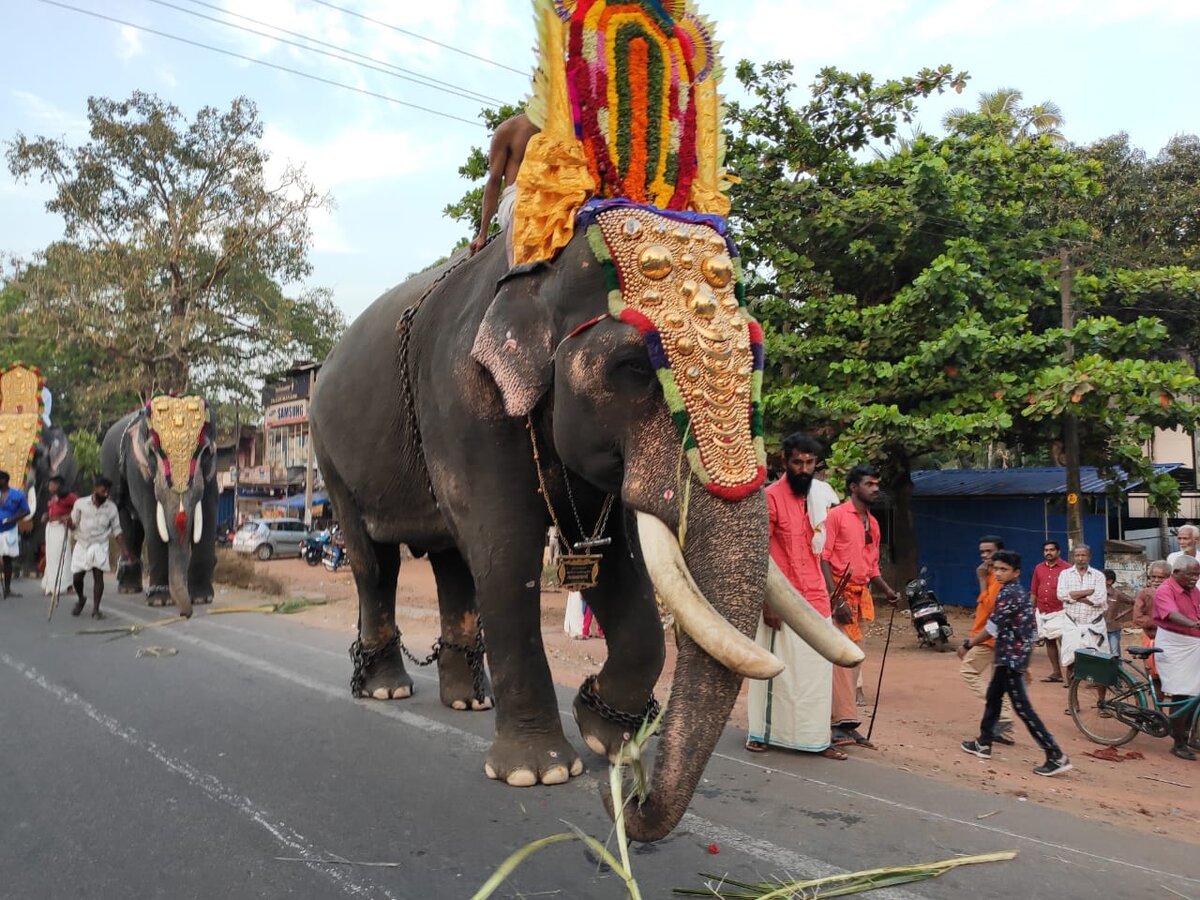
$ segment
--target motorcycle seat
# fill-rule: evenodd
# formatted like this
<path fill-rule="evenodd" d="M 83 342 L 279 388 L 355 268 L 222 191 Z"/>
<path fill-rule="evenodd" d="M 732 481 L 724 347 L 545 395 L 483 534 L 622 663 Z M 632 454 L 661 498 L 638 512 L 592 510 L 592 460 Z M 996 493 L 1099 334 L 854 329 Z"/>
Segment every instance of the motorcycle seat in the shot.
<path fill-rule="evenodd" d="M 1133 646 L 1126 649 L 1131 657 L 1138 659 L 1146 659 L 1154 654 L 1163 652 L 1162 648 L 1156 647 Z"/>

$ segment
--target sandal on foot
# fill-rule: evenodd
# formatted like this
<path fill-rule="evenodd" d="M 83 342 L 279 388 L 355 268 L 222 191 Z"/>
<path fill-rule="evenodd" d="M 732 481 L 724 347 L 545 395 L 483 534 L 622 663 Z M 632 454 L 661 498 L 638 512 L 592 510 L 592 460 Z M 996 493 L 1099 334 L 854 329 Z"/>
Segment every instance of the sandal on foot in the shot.
<path fill-rule="evenodd" d="M 764 742 L 753 740 L 747 740 L 745 744 L 745 749 L 751 752 L 759 753 L 767 751 L 768 747 Z"/>
<path fill-rule="evenodd" d="M 841 760 L 847 760 L 849 756 L 845 752 L 835 747 L 831 746 L 815 754 L 826 759 Z"/>
<path fill-rule="evenodd" d="M 1064 679 L 1059 675 L 1050 675 L 1041 679 L 1041 682 L 1046 683 L 1062 683 Z"/>

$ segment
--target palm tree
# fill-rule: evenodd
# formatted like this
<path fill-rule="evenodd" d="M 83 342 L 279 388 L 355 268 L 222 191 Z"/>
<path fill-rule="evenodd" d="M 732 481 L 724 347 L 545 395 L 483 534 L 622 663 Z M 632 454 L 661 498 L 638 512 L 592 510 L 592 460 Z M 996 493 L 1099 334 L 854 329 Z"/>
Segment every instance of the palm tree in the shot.
<path fill-rule="evenodd" d="M 943 118 L 943 126 L 952 131 L 968 130 L 972 118 L 980 118 L 989 123 L 1010 142 L 1043 137 L 1058 145 L 1064 145 L 1068 142 L 1060 130 L 1065 121 L 1060 107 L 1052 101 L 1046 101 L 1026 107 L 1020 105 L 1024 94 L 1016 88 L 1004 87 L 994 91 L 981 93 L 976 109 L 972 111 L 961 107 L 950 110 Z"/>

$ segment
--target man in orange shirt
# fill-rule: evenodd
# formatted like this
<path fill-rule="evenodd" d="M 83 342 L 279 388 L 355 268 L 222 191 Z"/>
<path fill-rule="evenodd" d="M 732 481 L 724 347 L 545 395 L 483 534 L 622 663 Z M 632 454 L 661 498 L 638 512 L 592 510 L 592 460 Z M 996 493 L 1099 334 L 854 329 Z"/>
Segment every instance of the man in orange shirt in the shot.
<path fill-rule="evenodd" d="M 1004 548 L 1003 540 L 997 536 L 987 535 L 979 539 L 980 564 L 976 571 L 980 588 L 977 602 L 975 618 L 970 635 L 962 644 L 966 651 L 960 667 L 960 673 L 966 683 L 978 697 L 986 702 L 994 661 L 994 640 L 990 638 L 972 645 L 971 640 L 986 630 L 986 624 L 992 613 L 1001 586 L 990 570 L 993 553 Z M 995 742 L 1010 745 L 1015 743 L 1012 733 L 1013 725 L 1011 702 L 1005 697 L 998 722 L 993 733 Z"/>
<path fill-rule="evenodd" d="M 846 636 L 861 645 L 863 637 L 861 622 L 874 620 L 874 604 L 871 591 L 872 584 L 885 595 L 890 604 L 895 605 L 899 595 L 881 576 L 879 562 L 880 527 L 870 510 L 880 491 L 879 471 L 873 466 L 861 464 L 851 469 L 847 476 L 848 500 L 828 512 L 825 525 L 826 537 L 823 558 L 829 566 L 834 584 L 841 584 L 845 576 L 845 587 L 839 596 L 833 598 L 833 621 Z M 866 739 L 857 731 L 860 721 L 855 697 L 857 673 L 854 669 L 834 667 L 831 721 L 834 744 L 866 743 Z"/>

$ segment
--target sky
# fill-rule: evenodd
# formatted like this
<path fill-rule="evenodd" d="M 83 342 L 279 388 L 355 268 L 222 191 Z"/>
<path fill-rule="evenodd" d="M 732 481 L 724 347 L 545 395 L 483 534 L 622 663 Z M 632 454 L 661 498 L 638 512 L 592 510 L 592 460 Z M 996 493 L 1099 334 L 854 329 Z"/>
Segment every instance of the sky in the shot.
<path fill-rule="evenodd" d="M 524 98 L 534 57 L 535 32 L 528 0 L 241 0 L 2 0 L 5 52 L 0 55 L 0 143 L 19 133 L 85 142 L 87 97 L 127 98 L 135 89 L 154 93 L 178 106 L 189 119 L 205 104 L 225 109 L 240 94 L 257 103 L 273 165 L 300 164 L 319 190 L 329 192 L 337 207 L 313 217 L 312 274 L 304 286 L 328 288 L 351 320 L 384 291 L 446 253 L 469 230 L 441 213 L 471 185 L 456 174 L 472 146 L 485 146 L 489 136 L 477 117 L 481 106 Z M 927 131 L 939 132 L 942 115 L 953 106 L 972 106 L 980 92 L 1014 86 L 1032 103 L 1051 99 L 1063 109 L 1067 139 L 1081 144 L 1124 130 L 1134 144 L 1154 155 L 1174 134 L 1200 132 L 1195 91 L 1200 5 L 1196 0 L 904 0 L 699 0 L 700 10 L 716 22 L 727 69 L 739 61 L 791 60 L 801 89 L 826 65 L 891 79 L 945 63 L 971 73 L 966 92 L 925 101 L 918 120 Z M 20 183 L 0 167 L 0 257 L 28 257 L 62 235 L 62 221 L 43 208 L 50 191 L 38 182 Z M 307 43 L 278 29 L 325 42 L 319 49 L 351 59 L 337 59 L 284 43 Z M 737 98 L 737 83 L 729 76 L 725 93 Z"/>

